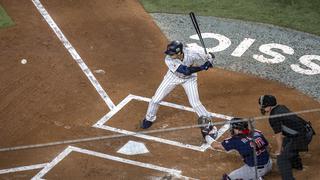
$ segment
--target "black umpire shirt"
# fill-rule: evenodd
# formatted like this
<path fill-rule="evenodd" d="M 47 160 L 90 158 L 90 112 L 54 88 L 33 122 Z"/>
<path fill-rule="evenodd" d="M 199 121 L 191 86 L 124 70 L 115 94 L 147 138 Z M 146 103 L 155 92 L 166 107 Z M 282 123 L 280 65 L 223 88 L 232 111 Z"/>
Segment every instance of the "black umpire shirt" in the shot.
<path fill-rule="evenodd" d="M 294 114 L 294 115 L 285 116 L 272 118 L 273 117 L 269 118 L 269 122 L 275 134 L 282 132 L 283 135 L 290 138 L 291 137 L 295 137 L 300 136 L 305 134 L 305 130 L 304 126 L 305 122 L 303 119 L 298 116 Z M 269 116 L 276 115 L 287 113 L 291 113 L 291 112 L 286 106 L 282 105 L 276 105 L 271 111 Z"/>

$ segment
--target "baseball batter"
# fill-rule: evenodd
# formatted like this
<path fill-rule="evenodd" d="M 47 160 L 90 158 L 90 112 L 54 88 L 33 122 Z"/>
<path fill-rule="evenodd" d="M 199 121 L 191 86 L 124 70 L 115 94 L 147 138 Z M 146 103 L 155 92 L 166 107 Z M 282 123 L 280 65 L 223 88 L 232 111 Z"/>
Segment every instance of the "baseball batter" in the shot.
<path fill-rule="evenodd" d="M 187 95 L 190 104 L 199 117 L 202 116 L 211 116 L 211 115 L 202 104 L 199 99 L 198 89 L 197 84 L 197 72 L 208 69 L 213 67 L 212 64 L 214 57 L 213 53 L 205 54 L 201 50 L 192 47 L 188 47 L 184 48 L 182 43 L 178 41 L 173 41 L 168 44 L 167 49 L 165 52 L 166 55 L 165 60 L 168 70 L 156 92 L 149 104 L 147 112 L 145 117 L 141 123 L 141 128 L 146 129 L 152 126 L 153 123 L 156 119 L 156 114 L 159 107 L 159 103 L 178 85 L 182 85 Z"/>
<path fill-rule="evenodd" d="M 272 161 L 267 150 L 268 142 L 260 131 L 256 130 L 252 133 L 248 128 L 248 123 L 240 118 L 232 118 L 230 124 L 231 128 L 230 133 L 231 133 L 231 137 L 224 140 L 221 143 L 214 140 L 210 141 L 213 143 L 212 146 L 213 148 L 227 151 L 234 150 L 238 151 L 242 157 L 245 164 L 241 167 L 233 171 L 229 174 L 224 174 L 222 180 L 236 180 L 240 179 L 247 180 L 255 179 L 255 171 L 254 154 L 253 148 L 256 147 L 257 166 L 257 170 L 258 180 L 262 179 L 261 177 L 268 173 L 272 168 Z M 253 145 L 255 142 L 256 146 Z"/>

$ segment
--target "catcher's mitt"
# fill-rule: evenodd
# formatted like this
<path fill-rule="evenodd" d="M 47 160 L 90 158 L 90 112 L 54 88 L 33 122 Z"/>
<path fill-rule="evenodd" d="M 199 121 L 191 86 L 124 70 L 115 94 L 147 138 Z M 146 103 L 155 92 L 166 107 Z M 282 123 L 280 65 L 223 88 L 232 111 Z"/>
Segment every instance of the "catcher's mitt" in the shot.
<path fill-rule="evenodd" d="M 198 125 L 201 125 L 200 127 L 201 131 L 201 133 L 204 139 L 206 140 L 206 136 L 208 135 L 212 138 L 214 139 L 216 138 L 218 134 L 217 132 L 217 128 L 214 126 L 213 126 L 212 122 L 212 118 L 210 117 L 202 116 L 198 118 Z"/>
<path fill-rule="evenodd" d="M 210 117 L 204 116 L 202 116 L 198 118 L 198 125 L 203 125 L 199 128 L 202 129 L 207 125 L 209 125 L 209 123 L 212 124 L 212 118 Z"/>

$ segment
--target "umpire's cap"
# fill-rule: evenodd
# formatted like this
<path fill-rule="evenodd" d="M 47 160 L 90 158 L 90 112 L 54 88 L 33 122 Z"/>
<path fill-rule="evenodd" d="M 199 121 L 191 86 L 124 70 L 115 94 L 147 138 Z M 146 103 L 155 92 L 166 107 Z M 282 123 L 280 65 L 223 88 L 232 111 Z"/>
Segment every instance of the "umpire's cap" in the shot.
<path fill-rule="evenodd" d="M 175 41 L 171 41 L 167 46 L 167 51 L 166 49 L 165 54 L 169 55 L 173 55 L 176 54 L 180 52 L 182 52 L 183 48 L 183 45 L 180 41 L 174 40 Z"/>
<path fill-rule="evenodd" d="M 277 101 L 275 97 L 276 96 L 270 95 L 263 95 L 259 98 L 258 102 L 261 108 L 265 108 L 269 106 L 273 106 L 277 105 Z"/>
<path fill-rule="evenodd" d="M 243 130 L 247 130 L 248 128 L 248 122 L 246 121 L 240 121 L 244 119 L 243 118 L 239 118 L 235 117 L 236 118 L 232 118 L 230 121 L 230 124 L 232 129 L 237 129 L 243 131 Z"/>

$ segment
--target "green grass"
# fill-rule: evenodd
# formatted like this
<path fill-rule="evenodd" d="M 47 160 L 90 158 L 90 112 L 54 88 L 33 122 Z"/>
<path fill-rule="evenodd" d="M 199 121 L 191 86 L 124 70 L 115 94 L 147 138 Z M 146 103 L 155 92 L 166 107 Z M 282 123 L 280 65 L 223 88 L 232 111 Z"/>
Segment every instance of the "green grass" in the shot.
<path fill-rule="evenodd" d="M 212 16 L 251 21 L 267 23 L 307 32 L 318 35 L 320 35 L 320 0 L 140 0 L 147 12 L 159 12 L 166 13 L 185 14 L 191 11 L 195 12 L 197 15 Z"/>
<path fill-rule="evenodd" d="M 0 28 L 3 28 L 8 27 L 14 25 L 14 23 L 11 19 L 6 13 L 5 11 L 1 6 L 0 4 Z"/>

